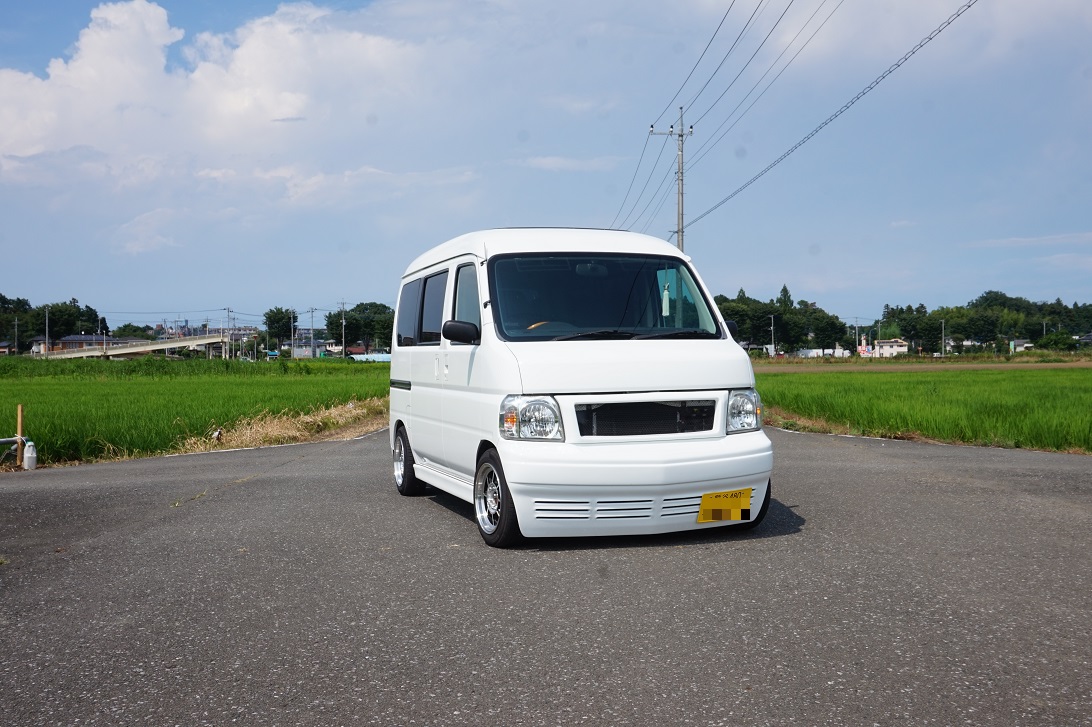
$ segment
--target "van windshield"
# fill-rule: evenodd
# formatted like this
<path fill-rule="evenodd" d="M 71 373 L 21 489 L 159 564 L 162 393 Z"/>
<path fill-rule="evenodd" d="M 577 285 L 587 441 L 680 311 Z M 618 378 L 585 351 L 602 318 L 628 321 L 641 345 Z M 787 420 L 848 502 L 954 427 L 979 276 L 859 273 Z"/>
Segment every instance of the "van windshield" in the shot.
<path fill-rule="evenodd" d="M 639 339 L 666 338 L 721 338 L 722 334 L 710 306 L 687 265 L 682 261 L 671 257 L 615 254 L 554 253 L 550 254 L 511 254 L 491 258 L 488 267 L 492 315 L 500 338 L 512 341 Z"/>

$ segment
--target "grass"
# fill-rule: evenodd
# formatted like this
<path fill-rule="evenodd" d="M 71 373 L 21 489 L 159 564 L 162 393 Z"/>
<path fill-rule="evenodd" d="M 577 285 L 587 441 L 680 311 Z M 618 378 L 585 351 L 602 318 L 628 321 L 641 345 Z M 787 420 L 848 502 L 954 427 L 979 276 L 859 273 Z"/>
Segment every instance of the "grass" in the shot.
<path fill-rule="evenodd" d="M 339 361 L 251 363 L 213 360 L 170 361 L 150 358 L 131 361 L 36 361 L 23 358 L 0 362 L 0 432 L 16 433 L 16 404 L 24 405 L 24 434 L 36 444 L 40 464 L 88 461 L 231 446 L 255 446 L 314 438 L 322 433 L 384 418 L 389 384 L 388 364 L 350 364 Z M 218 442 L 211 437 L 217 429 L 223 433 Z"/>
<path fill-rule="evenodd" d="M 17 403 L 24 406 L 24 434 L 36 443 L 40 464 L 55 464 L 233 447 L 261 446 L 373 431 L 386 425 L 389 387 L 389 364 L 350 364 L 340 361 L 245 363 L 230 361 L 170 361 L 155 357 L 132 361 L 43 361 L 20 357 L 0 361 L 0 437 L 15 435 Z M 817 363 L 811 366 L 757 367 L 758 388 L 767 407 L 767 422 L 783 428 L 1092 454 L 1092 368 L 1065 368 L 1004 366 L 988 369 L 953 367 L 919 370 L 857 365 L 833 366 Z M 218 441 L 211 437 L 217 429 L 223 434 Z"/>
<path fill-rule="evenodd" d="M 835 431 L 890 438 L 915 438 L 976 445 L 1092 453 L 1092 369 L 1013 369 L 861 372 L 851 368 L 835 370 L 818 367 L 816 372 L 783 374 L 766 371 L 756 374 L 757 386 L 771 414 L 767 421 L 791 429 Z"/>

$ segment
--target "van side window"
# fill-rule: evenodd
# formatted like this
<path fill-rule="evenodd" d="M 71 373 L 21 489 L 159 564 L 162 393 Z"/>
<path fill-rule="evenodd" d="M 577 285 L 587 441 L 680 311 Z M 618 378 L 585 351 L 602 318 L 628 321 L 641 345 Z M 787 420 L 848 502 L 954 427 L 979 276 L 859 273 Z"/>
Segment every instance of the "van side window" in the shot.
<path fill-rule="evenodd" d="M 472 323 L 481 328 L 481 309 L 479 303 L 475 266 L 471 264 L 459 266 L 456 272 L 454 310 L 454 320 Z"/>
<path fill-rule="evenodd" d="M 399 296 L 396 328 L 396 342 L 398 346 L 414 346 L 417 342 L 417 333 L 416 333 L 420 303 L 422 281 L 418 279 L 405 283 Z"/>
<path fill-rule="evenodd" d="M 420 344 L 438 344 L 441 339 L 441 330 L 444 318 L 444 308 L 443 304 L 449 272 L 445 271 L 425 278 L 421 312 L 420 339 Z"/>

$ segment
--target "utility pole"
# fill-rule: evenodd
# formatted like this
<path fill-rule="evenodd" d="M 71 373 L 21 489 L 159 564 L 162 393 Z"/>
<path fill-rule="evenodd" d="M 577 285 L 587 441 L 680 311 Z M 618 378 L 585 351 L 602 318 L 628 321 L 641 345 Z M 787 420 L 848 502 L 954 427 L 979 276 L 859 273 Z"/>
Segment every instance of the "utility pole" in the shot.
<path fill-rule="evenodd" d="M 234 332 L 235 327 L 232 308 L 228 306 L 227 311 L 229 329 L 228 344 L 228 359 L 232 359 Z"/>
<path fill-rule="evenodd" d="M 312 306 L 309 310 L 311 315 L 310 332 L 310 343 L 311 355 L 313 358 L 315 354 L 314 341 L 314 313 L 316 309 Z"/>
<path fill-rule="evenodd" d="M 15 329 L 15 352 L 17 356 L 19 353 L 19 349 L 18 326 L 18 317 L 16 316 L 14 320 Z M 1045 333 L 1045 326 L 1044 331 Z"/>
<path fill-rule="evenodd" d="M 680 251 L 684 251 L 684 242 L 683 237 L 684 229 L 684 143 L 686 136 L 692 136 L 693 132 L 692 124 L 689 130 L 684 130 L 683 119 L 683 107 L 679 106 L 679 131 L 675 132 L 673 124 L 667 132 L 656 132 L 654 125 L 650 126 L 650 135 L 657 135 L 676 136 L 678 145 L 677 160 L 677 227 L 676 231 L 677 245 Z"/>
<path fill-rule="evenodd" d="M 49 304 L 46 304 L 45 331 L 45 342 L 46 352 L 47 356 L 50 351 L 49 322 L 49 314 L 50 308 Z"/>
<path fill-rule="evenodd" d="M 342 327 L 342 358 L 348 358 L 345 336 L 346 337 L 345 307 L 345 301 L 341 301 L 340 304 Z"/>
<path fill-rule="evenodd" d="M 942 358 L 944 357 L 946 348 L 945 343 L 945 332 L 944 325 L 945 327 L 945 322 L 942 318 L 941 323 L 942 327 L 941 344 L 941 348 L 940 353 Z"/>
<path fill-rule="evenodd" d="M 774 335 L 774 315 L 770 314 L 769 316 L 771 320 L 771 357 L 776 357 L 776 351 Z"/>

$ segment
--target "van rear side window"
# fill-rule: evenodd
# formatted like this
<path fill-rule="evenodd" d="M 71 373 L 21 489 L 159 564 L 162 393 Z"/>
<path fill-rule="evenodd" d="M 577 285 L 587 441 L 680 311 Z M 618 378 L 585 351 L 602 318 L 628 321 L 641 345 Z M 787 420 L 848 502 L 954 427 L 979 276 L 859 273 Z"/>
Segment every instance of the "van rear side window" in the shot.
<path fill-rule="evenodd" d="M 419 340 L 420 344 L 438 344 L 441 340 L 441 330 L 444 319 L 444 299 L 449 272 L 445 271 L 425 278 L 421 315 L 420 335 Z"/>
<path fill-rule="evenodd" d="M 404 284 L 399 299 L 396 326 L 396 342 L 398 346 L 409 346 L 431 344 L 438 344 L 441 339 L 441 329 L 444 318 L 443 305 L 448 274 L 447 270 L 422 279 L 413 280 Z"/>
<path fill-rule="evenodd" d="M 417 332 L 418 316 L 420 308 L 420 298 L 422 281 L 418 279 L 405 283 L 399 296 L 396 326 L 396 345 L 401 346 L 412 346 L 417 344 Z"/>

